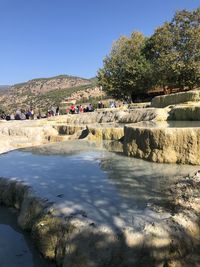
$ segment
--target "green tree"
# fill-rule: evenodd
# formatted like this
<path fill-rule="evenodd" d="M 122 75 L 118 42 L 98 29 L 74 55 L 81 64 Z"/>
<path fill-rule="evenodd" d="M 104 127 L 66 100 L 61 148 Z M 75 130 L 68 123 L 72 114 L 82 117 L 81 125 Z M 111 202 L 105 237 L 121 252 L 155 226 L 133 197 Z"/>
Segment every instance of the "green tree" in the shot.
<path fill-rule="evenodd" d="M 171 27 L 169 23 L 165 23 L 163 26 L 158 28 L 153 35 L 147 42 L 146 44 L 145 51 L 146 57 L 150 60 L 152 68 L 152 75 L 153 85 L 156 86 L 156 85 L 164 87 L 168 84 L 168 86 L 174 83 L 173 78 L 174 78 L 174 74 L 172 66 L 176 57 L 176 51 L 173 50 L 173 36 L 171 31 L 170 28 Z"/>
<path fill-rule="evenodd" d="M 200 8 L 199 8 L 191 12 L 185 10 L 177 12 L 170 23 L 165 23 L 162 27 L 158 28 L 148 41 L 146 47 L 146 54 L 153 67 L 154 84 L 161 86 L 176 86 L 182 88 L 186 86 L 192 88 L 200 85 Z"/>
<path fill-rule="evenodd" d="M 98 75 L 97 75 L 99 83 L 108 94 L 116 98 L 124 99 L 131 98 L 135 95 L 140 94 L 144 92 L 149 88 L 150 74 L 150 70 L 151 70 L 149 62 L 147 61 L 144 53 L 144 49 L 146 41 L 146 39 L 141 33 L 137 32 L 133 32 L 130 38 L 122 36 L 113 44 L 110 54 L 104 59 L 103 66 L 98 72 Z"/>

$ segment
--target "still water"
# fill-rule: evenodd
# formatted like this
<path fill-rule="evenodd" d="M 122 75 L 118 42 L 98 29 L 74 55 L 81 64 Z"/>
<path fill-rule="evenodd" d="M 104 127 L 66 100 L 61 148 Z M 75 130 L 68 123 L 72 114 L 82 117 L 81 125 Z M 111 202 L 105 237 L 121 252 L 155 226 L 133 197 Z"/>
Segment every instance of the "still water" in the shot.
<path fill-rule="evenodd" d="M 7 208 L 7 207 L 0 206 L 0 267 L 55 267 L 55 265 L 51 263 L 47 263 L 40 255 L 36 250 L 33 245 L 28 234 L 22 232 L 17 225 L 16 212 Z"/>
<path fill-rule="evenodd" d="M 110 152 L 100 147 L 96 147 L 83 141 L 71 142 L 73 141 L 48 145 L 30 149 L 26 149 L 10 152 L 0 156 L 0 177 L 5 177 L 13 179 L 22 180 L 26 183 L 32 186 L 36 194 L 54 203 L 58 214 L 67 216 L 73 214 L 79 213 L 93 220 L 99 224 L 104 224 L 119 228 L 127 226 L 139 225 L 138 220 L 140 221 L 141 217 L 146 220 L 152 215 L 149 208 L 153 203 L 162 206 L 170 206 L 171 196 L 168 188 L 177 180 L 198 168 L 198 166 L 193 166 L 170 164 L 160 164 L 147 162 L 139 159 L 129 158 L 122 155 Z"/>
<path fill-rule="evenodd" d="M 200 128 L 200 121 L 143 121 L 138 123 L 132 124 L 132 126 L 135 125 L 135 126 L 151 128 Z"/>

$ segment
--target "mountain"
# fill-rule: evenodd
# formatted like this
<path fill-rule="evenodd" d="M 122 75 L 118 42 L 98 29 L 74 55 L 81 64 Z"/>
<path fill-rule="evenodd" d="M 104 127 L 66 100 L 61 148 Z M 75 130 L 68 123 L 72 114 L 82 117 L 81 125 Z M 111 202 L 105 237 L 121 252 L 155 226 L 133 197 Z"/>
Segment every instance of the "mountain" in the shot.
<path fill-rule="evenodd" d="M 8 90 L 7 89 L 11 86 L 7 85 L 0 85 L 0 91 Z"/>
<path fill-rule="evenodd" d="M 66 75 L 57 76 L 48 78 L 39 78 L 28 81 L 24 83 L 16 84 L 12 86 L 5 91 L 0 92 L 0 107 L 5 110 L 10 112 L 16 111 L 17 108 L 28 109 L 31 107 L 35 108 L 39 108 L 43 110 L 47 110 L 49 108 L 53 105 L 60 105 L 61 102 L 71 97 L 71 95 L 77 95 L 80 101 L 80 96 L 83 95 L 87 98 L 93 96 L 93 89 L 94 91 L 94 97 L 98 96 L 96 79 L 87 79 L 79 77 Z"/>

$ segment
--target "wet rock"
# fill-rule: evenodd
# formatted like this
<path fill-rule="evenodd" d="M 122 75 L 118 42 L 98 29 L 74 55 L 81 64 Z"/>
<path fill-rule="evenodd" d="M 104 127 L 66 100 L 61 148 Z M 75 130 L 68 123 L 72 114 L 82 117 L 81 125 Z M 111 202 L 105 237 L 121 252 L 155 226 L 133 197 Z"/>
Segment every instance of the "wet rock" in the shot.
<path fill-rule="evenodd" d="M 0 178 L 0 203 L 2 203 L 8 206 L 11 206 L 17 208 L 15 209 L 20 209 L 23 201 L 24 200 L 24 196 L 29 189 L 30 188 L 21 182 L 13 180 L 9 180 L 4 178 Z"/>
<path fill-rule="evenodd" d="M 43 215 L 45 210 L 47 209 L 49 205 L 48 202 L 44 201 L 43 200 L 36 197 L 31 190 L 29 190 L 25 193 L 24 198 L 21 206 L 20 213 L 18 218 L 18 222 L 21 228 L 27 230 L 31 230 L 35 222 L 39 217 Z"/>
<path fill-rule="evenodd" d="M 44 211 L 42 216 L 41 216 L 36 220 L 34 222 L 32 229 L 32 236 L 34 241 L 36 245 L 40 251 L 45 257 L 50 259 L 53 260 L 57 260 L 57 262 L 61 263 L 64 256 L 64 245 L 68 236 L 71 228 L 66 226 L 68 225 L 64 225 L 63 221 L 61 218 L 57 218 L 53 216 L 50 214 L 45 214 Z"/>

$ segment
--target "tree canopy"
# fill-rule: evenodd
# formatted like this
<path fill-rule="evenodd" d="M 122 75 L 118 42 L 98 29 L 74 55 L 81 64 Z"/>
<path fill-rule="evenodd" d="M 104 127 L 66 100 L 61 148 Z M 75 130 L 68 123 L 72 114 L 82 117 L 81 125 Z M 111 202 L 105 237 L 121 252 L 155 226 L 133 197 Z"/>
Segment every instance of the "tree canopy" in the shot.
<path fill-rule="evenodd" d="M 157 29 L 151 37 L 147 38 L 141 33 L 137 32 L 133 32 L 130 37 L 121 36 L 113 45 L 110 54 L 103 60 L 103 66 L 98 72 L 98 79 L 99 83 L 108 94 L 114 97 L 124 99 L 131 96 L 140 94 L 145 92 L 152 87 L 158 86 L 163 87 L 176 87 L 183 88 L 185 87 L 192 88 L 200 85 L 200 8 L 190 12 L 185 10 L 176 12 L 171 22 L 167 22 Z"/>
<path fill-rule="evenodd" d="M 148 61 L 147 61 L 143 52 L 146 43 L 146 39 L 141 33 L 137 32 L 133 32 L 130 38 L 123 36 L 118 39 L 113 45 L 112 49 L 109 56 L 104 59 L 104 64 L 103 68 L 98 71 L 98 77 L 100 84 L 107 93 L 117 98 L 121 98 L 125 99 L 131 96 L 133 92 L 142 92 L 148 89 L 148 78 L 150 70 L 150 66 Z"/>

